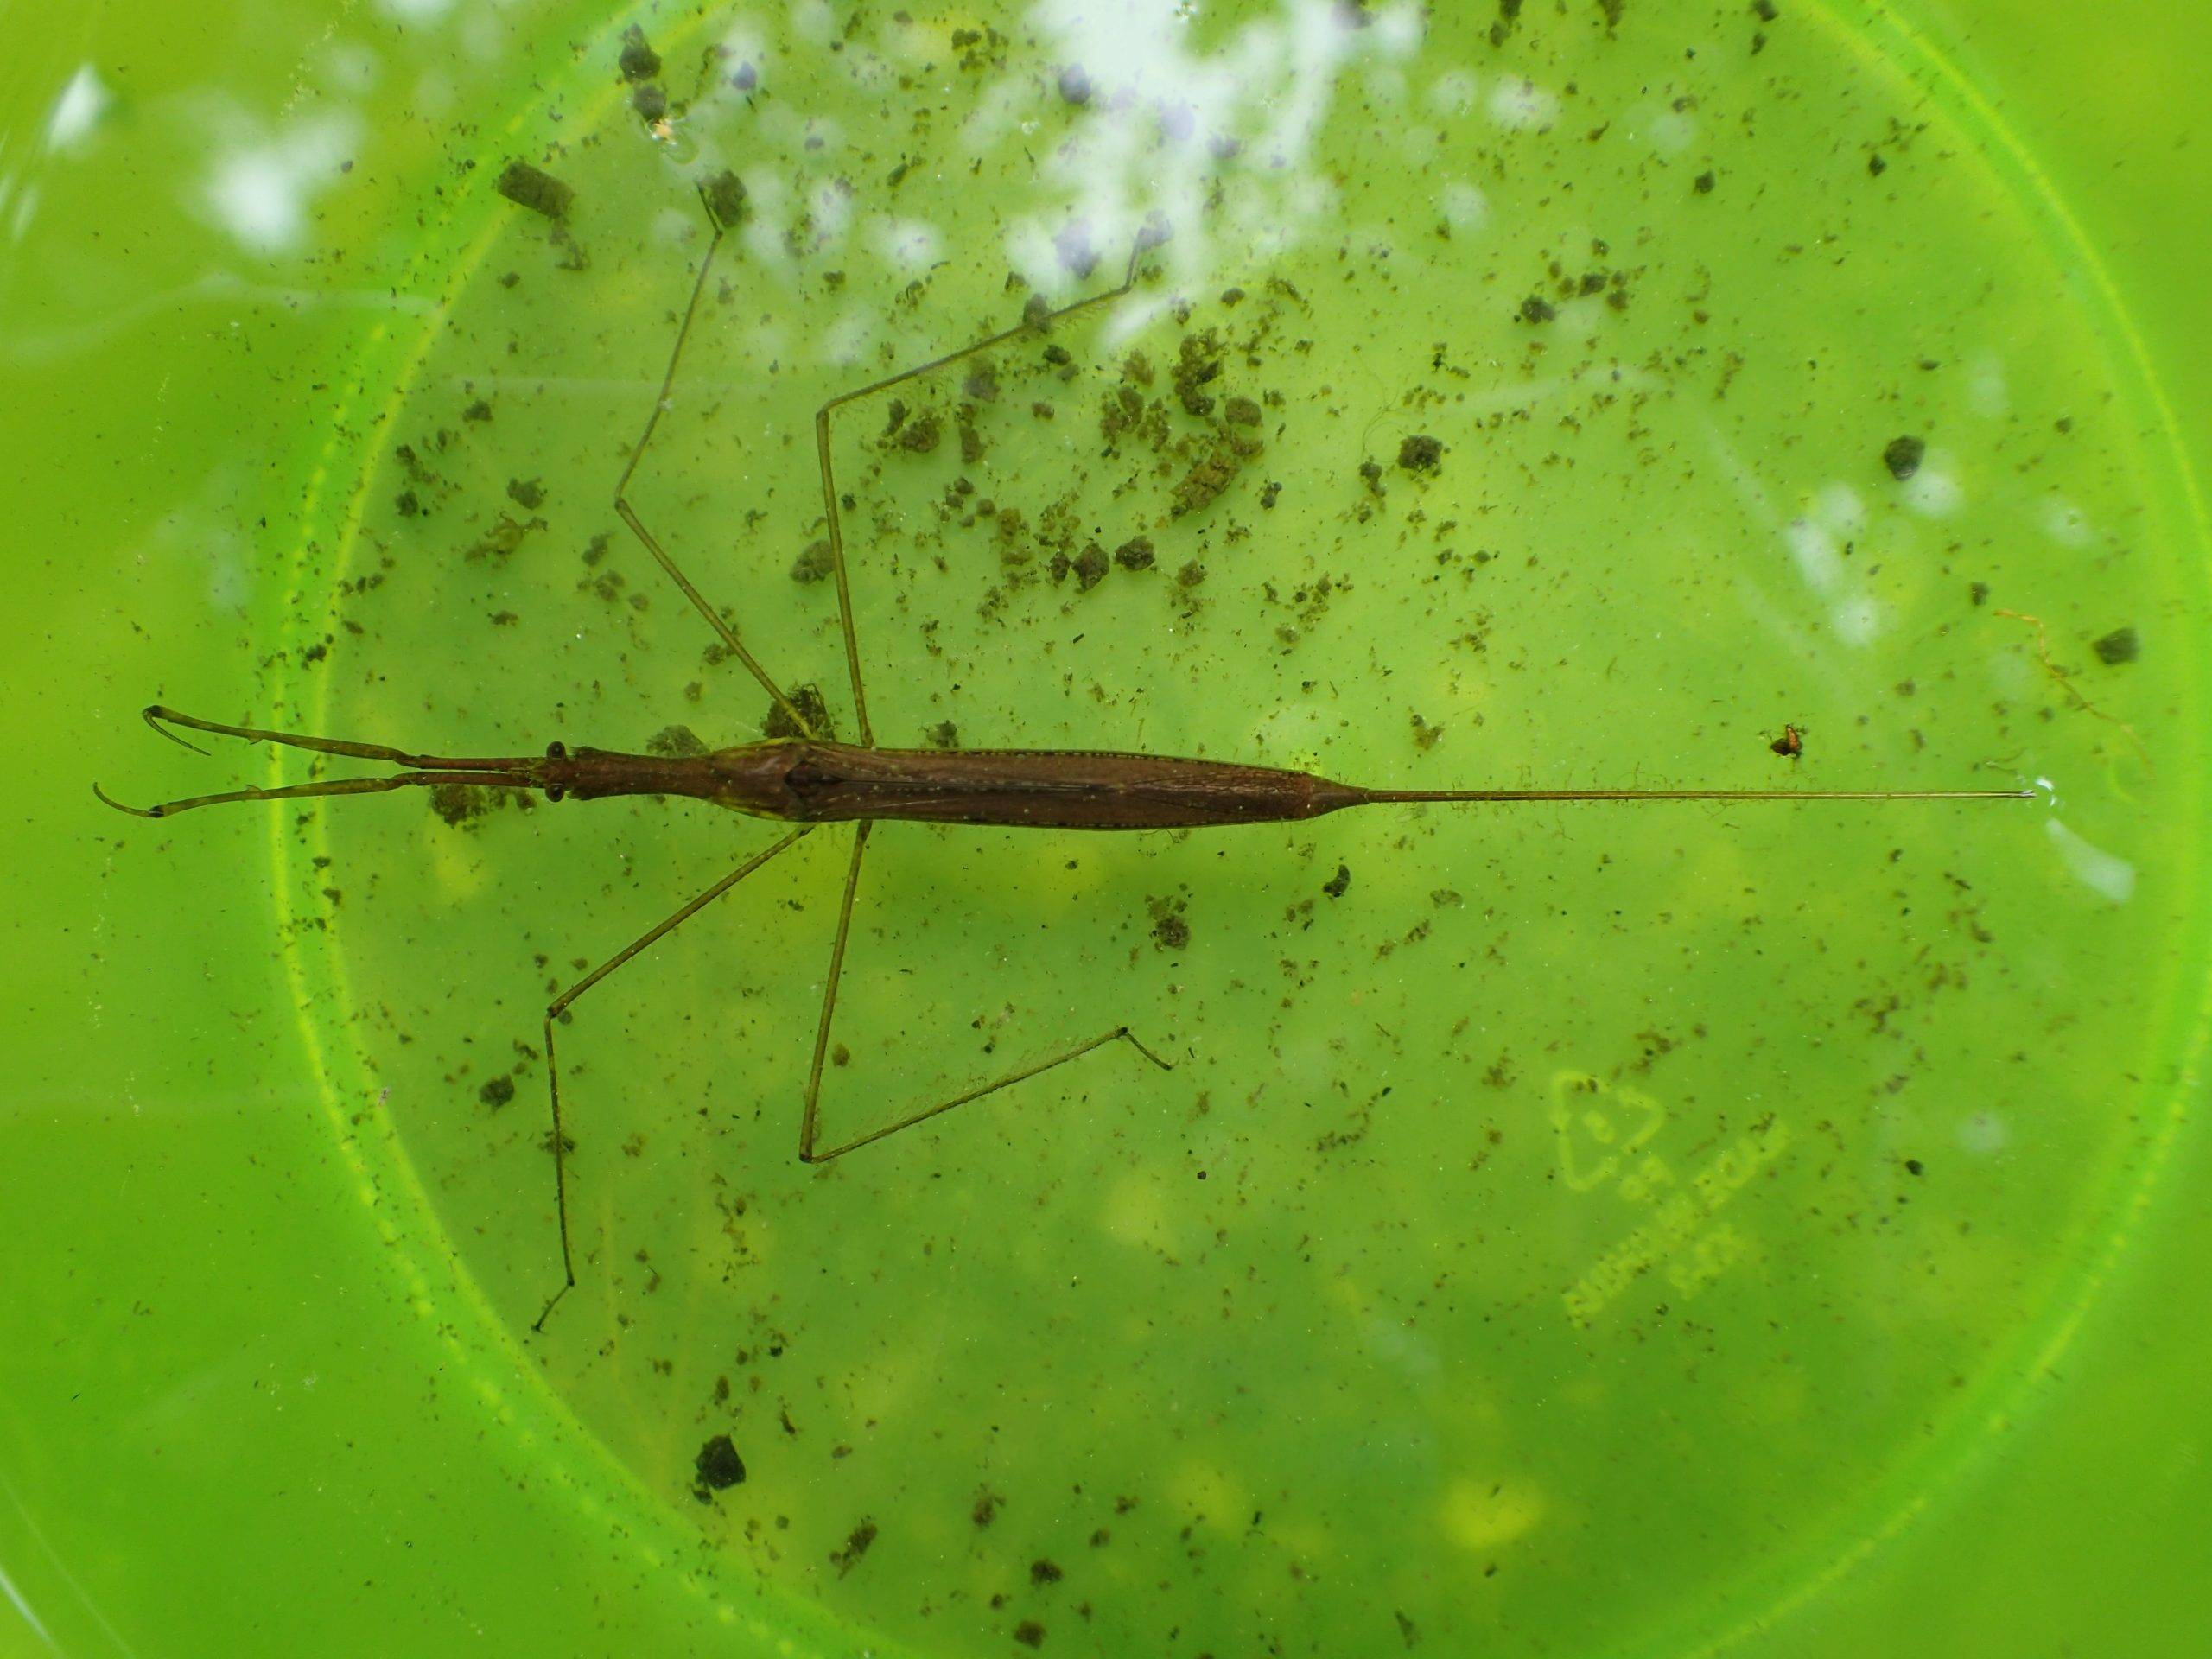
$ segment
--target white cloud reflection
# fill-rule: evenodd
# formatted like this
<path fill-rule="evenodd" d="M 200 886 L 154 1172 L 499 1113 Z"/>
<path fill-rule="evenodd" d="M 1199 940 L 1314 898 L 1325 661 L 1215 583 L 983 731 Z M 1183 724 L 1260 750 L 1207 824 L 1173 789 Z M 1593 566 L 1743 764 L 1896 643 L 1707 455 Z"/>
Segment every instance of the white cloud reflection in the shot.
<path fill-rule="evenodd" d="M 91 64 L 81 66 L 60 93 L 48 117 L 45 137 L 48 149 L 60 151 L 76 149 L 87 141 L 112 103 L 112 97 Z"/>
<path fill-rule="evenodd" d="M 256 252 L 284 252 L 302 240 L 314 195 L 336 184 L 358 138 L 359 120 L 344 113 L 292 123 L 275 137 L 218 145 L 211 159 L 207 175 L 199 189 L 200 203 L 210 218 L 244 246 Z"/>
<path fill-rule="evenodd" d="M 1207 231 L 1260 255 L 1295 240 L 1301 230 L 1333 208 L 1333 193 L 1316 187 L 1313 151 L 1356 58 L 1392 61 L 1419 48 L 1419 11 L 1408 5 L 1378 12 L 1370 28 L 1348 28 L 1336 0 L 1291 0 L 1227 33 L 1194 41 L 1191 7 L 1172 0 L 1138 0 L 1107 7 L 1084 0 L 1040 0 L 1028 17 L 1048 57 L 1083 68 L 1101 102 L 1124 118 L 1095 124 L 1087 143 L 1055 152 L 1044 164 L 1076 213 L 1090 220 L 1102 246 L 1127 237 L 1149 212 L 1162 211 L 1191 243 L 1179 252 L 1195 260 L 1202 254 L 1194 239 Z M 1233 211 L 1206 225 L 1200 212 L 1221 161 L 1215 146 L 1233 141 L 1254 188 L 1238 194 Z M 1058 223 L 1007 227 L 1011 241 L 1036 245 L 1061 228 Z M 1160 145 L 1158 128 L 1188 124 L 1185 142 Z"/>
<path fill-rule="evenodd" d="M 2130 861 L 2100 849 L 2055 818 L 2046 819 L 2045 830 L 2070 874 L 2101 897 L 2115 905 L 2126 903 L 2133 896 L 2137 880 L 2137 870 Z"/>

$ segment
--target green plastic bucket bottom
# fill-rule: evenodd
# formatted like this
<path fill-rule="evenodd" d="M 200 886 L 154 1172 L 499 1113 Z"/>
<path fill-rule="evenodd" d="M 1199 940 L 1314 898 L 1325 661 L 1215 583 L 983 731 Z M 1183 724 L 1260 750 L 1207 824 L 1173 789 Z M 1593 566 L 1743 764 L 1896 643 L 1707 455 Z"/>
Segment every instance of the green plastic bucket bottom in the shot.
<path fill-rule="evenodd" d="M 0 1369 L 0 1622 L 23 1652 L 1813 1653 L 2194 1649 L 2205 1337 L 2171 1309 L 2211 1255 L 2194 1103 L 2203 1023 L 2204 529 L 2196 485 L 2205 339 L 2150 272 L 2185 265 L 2205 203 L 2160 197 L 2194 25 L 1834 8 L 1235 6 L 483 8 L 398 3 L 250 15 L 114 7 L 39 23 L 8 85 L 0 175 L 16 505 L 16 1033 L 0 1147 L 11 1243 Z M 882 825 L 861 865 L 832 1029 L 816 1043 L 852 832 L 817 831 L 582 995 L 558 1029 L 574 1288 L 531 1330 L 563 1278 L 541 1023 L 548 1001 L 775 842 L 777 829 L 695 803 L 417 791 L 129 819 L 102 807 L 341 774 L 354 765 L 200 737 L 205 757 L 150 740 L 139 707 L 460 756 L 743 744 L 771 729 L 771 698 L 613 509 L 631 507 L 773 682 L 839 736 L 895 747 L 1093 747 L 1255 761 L 1391 789 L 2028 790 L 2031 799 L 1378 805 L 1300 824 L 1132 836 Z M 823 1166 L 796 1157 L 810 1071 L 834 1143 L 1128 1028 L 1117 1041 Z M 894 387 L 871 385 L 1116 286 L 1128 291 Z M 828 551 L 823 467 L 839 504 L 858 699 Z"/>

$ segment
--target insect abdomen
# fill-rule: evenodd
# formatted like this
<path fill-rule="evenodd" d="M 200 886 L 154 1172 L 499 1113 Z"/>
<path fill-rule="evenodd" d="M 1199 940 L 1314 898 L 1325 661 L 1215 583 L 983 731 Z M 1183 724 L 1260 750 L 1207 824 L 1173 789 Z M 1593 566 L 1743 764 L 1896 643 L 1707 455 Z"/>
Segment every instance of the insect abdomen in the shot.
<path fill-rule="evenodd" d="M 998 749 L 952 752 L 868 749 L 835 744 L 798 744 L 784 780 L 801 820 L 895 819 L 1007 826 L 1092 830 L 1183 828 L 1304 819 L 1360 803 L 1367 792 L 1301 772 L 1178 757 L 1093 751 Z"/>

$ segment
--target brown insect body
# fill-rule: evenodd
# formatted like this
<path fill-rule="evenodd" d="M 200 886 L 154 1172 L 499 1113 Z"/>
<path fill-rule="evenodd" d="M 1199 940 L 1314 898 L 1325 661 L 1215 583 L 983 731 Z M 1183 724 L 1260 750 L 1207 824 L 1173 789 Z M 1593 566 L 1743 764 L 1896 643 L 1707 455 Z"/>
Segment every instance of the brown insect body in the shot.
<path fill-rule="evenodd" d="M 1356 806 L 1388 804 L 1763 799 L 1895 799 L 1900 791 L 1605 790 L 1377 790 L 1346 784 L 1301 771 L 1172 755 L 1100 750 L 982 749 L 951 751 L 880 748 L 815 739 L 782 738 L 687 757 L 661 757 L 581 748 L 538 759 L 448 763 L 456 766 L 512 768 L 518 776 L 499 782 L 583 798 L 641 794 L 684 796 L 761 817 L 802 824 L 880 820 L 1078 830 L 1167 830 L 1303 821 Z M 2027 791 L 1907 791 L 1916 798 L 2024 798 Z"/>
<path fill-rule="evenodd" d="M 1355 806 L 1402 804 L 2031 798 L 2031 791 L 1944 790 L 1545 789 L 1408 790 L 1362 788 L 1300 771 L 1179 756 L 1103 750 L 981 749 L 957 751 L 891 749 L 810 738 L 767 740 L 688 757 L 642 754 L 553 743 L 542 756 L 442 757 L 372 744 L 215 722 L 155 704 L 143 711 L 149 726 L 181 743 L 169 727 L 403 766 L 392 774 L 237 791 L 132 809 L 96 790 L 103 802 L 135 816 L 159 818 L 204 806 L 362 794 L 444 785 L 543 791 L 551 800 L 664 795 L 696 798 L 752 816 L 810 827 L 825 823 L 897 821 L 1078 830 L 1166 830 L 1302 821 Z"/>
<path fill-rule="evenodd" d="M 808 739 L 785 739 L 737 747 L 694 757 L 660 758 L 580 748 L 534 766 L 545 787 L 582 798 L 642 792 L 692 797 L 751 815 L 792 823 L 889 820 L 1071 830 L 1163 830 L 1308 819 L 1374 799 L 1373 792 L 1301 772 L 1189 758 L 1108 751 L 986 749 L 959 751 L 885 749 Z"/>

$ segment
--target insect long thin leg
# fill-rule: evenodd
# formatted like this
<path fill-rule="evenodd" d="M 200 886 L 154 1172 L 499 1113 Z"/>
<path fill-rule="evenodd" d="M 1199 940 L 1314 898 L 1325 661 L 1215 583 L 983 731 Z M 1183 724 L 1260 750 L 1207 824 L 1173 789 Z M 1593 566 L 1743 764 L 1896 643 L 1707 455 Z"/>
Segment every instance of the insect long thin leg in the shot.
<path fill-rule="evenodd" d="M 544 1010 L 543 1035 L 550 1117 L 550 1149 L 554 1157 L 557 1219 L 564 1282 L 549 1299 L 531 1328 L 540 1332 L 555 1306 L 575 1284 L 567 1199 L 566 1159 L 568 1147 L 558 1088 L 558 1067 L 555 1045 L 555 1027 L 572 1005 L 584 994 L 811 832 L 816 826 L 804 825 L 787 834 L 659 922 L 562 992 Z"/>
<path fill-rule="evenodd" d="M 955 1097 L 914 1110 L 890 1124 L 826 1148 L 817 1147 L 820 1090 L 862 859 L 872 825 L 865 821 L 859 824 L 842 899 L 804 1103 L 799 1153 L 801 1161 L 817 1165 L 1069 1063 L 1108 1043 L 1122 1040 L 1163 1071 L 1173 1066 L 1138 1039 L 1125 1025 L 1114 1027 Z"/>
<path fill-rule="evenodd" d="M 848 941 L 852 911 L 864 854 L 873 824 L 862 820 L 857 826 L 834 934 L 831 955 L 817 1020 L 817 1027 L 803 1109 L 799 1155 L 802 1161 L 813 1162 L 812 1150 L 817 1134 L 817 1122 L 821 1081 Z"/>
<path fill-rule="evenodd" d="M 802 1160 L 819 1165 L 864 1146 L 878 1141 L 940 1115 L 1066 1065 L 1110 1042 L 1124 1042 L 1162 1071 L 1173 1071 L 1173 1065 L 1140 1040 L 1126 1025 L 1115 1027 L 1077 1043 L 1066 1049 L 954 1097 L 917 1110 L 893 1122 L 826 1149 L 802 1147 Z M 814 1102 L 810 1096 L 810 1116 Z"/>
<path fill-rule="evenodd" d="M 922 378 L 1016 338 L 1041 334 L 1060 321 L 1120 299 L 1133 289 L 1143 254 L 1167 238 L 1165 227 L 1155 221 L 1141 229 L 1134 241 L 1123 278 L 1111 289 L 1053 309 L 1027 313 L 1022 321 L 949 353 L 830 398 L 818 409 L 815 419 L 817 448 L 832 569 L 842 625 L 849 680 L 855 703 L 859 744 L 874 747 L 863 690 L 830 444 L 830 420 L 837 410 L 912 380 Z"/>
<path fill-rule="evenodd" d="M 642 521 L 627 498 L 627 490 L 657 431 L 658 421 L 669 405 L 678 365 L 692 329 L 712 264 L 726 232 L 741 219 L 745 193 L 733 174 L 724 173 L 702 184 L 699 194 L 712 230 L 679 325 L 658 394 L 644 429 L 618 480 L 613 505 L 619 516 L 734 655 L 768 692 L 779 710 L 802 732 L 811 729 L 803 715 L 743 644 L 734 628 L 715 611 Z"/>

